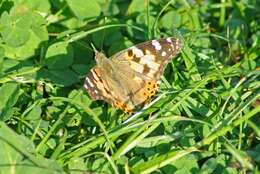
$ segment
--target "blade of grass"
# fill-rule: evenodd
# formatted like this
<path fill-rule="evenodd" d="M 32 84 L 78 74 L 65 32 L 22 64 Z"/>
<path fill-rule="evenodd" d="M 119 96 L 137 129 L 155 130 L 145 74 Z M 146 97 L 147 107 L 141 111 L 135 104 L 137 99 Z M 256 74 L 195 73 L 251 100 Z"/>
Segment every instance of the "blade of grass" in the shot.
<path fill-rule="evenodd" d="M 145 33 L 145 31 L 141 28 L 136 26 L 125 24 L 111 24 L 109 25 L 108 25 L 97 27 L 93 29 L 87 31 L 83 31 L 75 33 L 71 35 L 67 38 L 67 42 L 74 42 L 76 41 L 84 38 L 88 35 L 98 31 L 110 28 L 119 27 L 130 27 L 137 30 L 142 32 Z"/>
<path fill-rule="evenodd" d="M 253 163 L 252 165 L 250 162 L 249 163 L 245 156 L 242 156 L 239 151 L 232 146 L 232 144 L 228 143 L 229 144 L 224 144 L 224 145 L 229 152 L 233 155 L 242 166 L 244 168 L 246 168 L 252 170 L 254 169 Z M 247 158 L 249 159 L 248 155 Z"/>
<path fill-rule="evenodd" d="M 156 17 L 156 18 L 152 26 L 152 37 L 155 37 L 156 35 L 156 30 L 158 22 L 158 21 L 160 17 L 169 5 L 173 2 L 174 2 L 174 0 L 170 0 L 169 2 L 168 0 L 168 4 L 167 2 L 165 6 L 164 4 L 164 6 L 161 11 L 160 11 Z"/>
<path fill-rule="evenodd" d="M 20 71 L 14 71 L 4 74 L 4 76 L 0 78 L 0 83 L 5 83 L 11 81 L 18 81 L 22 83 L 23 83 L 22 79 L 19 79 L 23 77 L 21 76 L 28 75 L 38 72 L 41 68 L 42 67 L 34 67 L 32 68 Z"/>
<path fill-rule="evenodd" d="M 214 130 L 213 128 L 213 132 L 208 136 L 198 143 L 197 142 L 197 147 L 201 147 L 209 144 L 217 138 L 224 135 L 228 132 L 232 130 L 235 127 L 244 122 L 248 120 L 252 117 L 256 115 L 256 114 L 260 112 L 260 107 L 257 107 L 255 108 L 246 114 L 242 116 L 229 125 L 226 125 L 226 120 L 221 122 L 222 123 L 219 127 L 218 125 L 219 128 Z M 236 111 L 236 113 L 231 115 L 231 116 L 235 116 L 241 112 L 250 104 L 258 98 L 260 97 L 260 94 L 259 94 L 255 96 L 254 96 L 249 100 L 245 103 L 242 104 Z"/>
<path fill-rule="evenodd" d="M 145 162 L 141 163 L 140 163 L 132 168 L 131 169 L 134 173 L 147 174 L 157 170 L 162 167 L 167 165 L 193 152 L 197 151 L 199 150 L 194 147 L 190 147 L 190 148 L 184 150 L 172 151 L 171 151 L 166 154 L 158 156 Z"/>
<path fill-rule="evenodd" d="M 185 118 L 187 117 L 175 116 L 168 116 L 170 117 L 166 117 L 155 119 L 139 122 L 128 124 L 123 125 L 115 128 L 108 133 L 109 138 L 111 139 L 115 139 L 120 136 L 127 133 L 137 131 L 143 127 L 143 125 L 145 125 L 150 126 L 150 125 L 159 123 L 175 121 L 191 121 L 200 123 L 204 124 L 208 124 L 209 123 L 200 120 Z M 78 144 L 65 152 L 60 156 L 60 160 L 65 160 L 73 157 L 77 157 L 89 152 L 91 150 L 101 144 L 105 142 L 105 138 L 103 134 L 99 134 L 101 135 L 93 136 L 93 138 L 89 139 L 85 142 Z"/>
<path fill-rule="evenodd" d="M 147 25 L 147 39 L 150 40 L 151 38 L 150 23 L 150 0 L 146 0 L 145 2 L 147 7 L 146 10 Z"/>
<path fill-rule="evenodd" d="M 139 143 L 160 125 L 160 123 L 156 123 L 149 127 L 146 125 L 142 126 L 139 130 L 133 133 L 127 140 L 118 150 L 113 156 L 113 159 L 117 159 L 121 156 L 125 154 L 132 149 L 138 145 L 138 143 Z"/>
<path fill-rule="evenodd" d="M 96 122 L 99 126 L 103 132 L 110 148 L 112 154 L 114 151 L 113 149 L 115 146 L 112 141 L 110 141 L 108 134 L 105 127 L 102 122 L 95 113 L 96 112 L 93 112 L 90 108 L 86 107 L 83 103 L 78 102 L 74 100 L 69 99 L 60 97 L 52 97 L 49 99 L 54 100 L 59 100 L 64 99 L 62 100 L 78 106 L 82 109 L 87 113 L 92 116 L 92 117 Z"/>
<path fill-rule="evenodd" d="M 219 26 L 222 27 L 223 27 L 225 23 L 226 10 L 226 6 L 225 3 L 226 5 L 226 0 L 221 0 L 221 5 L 220 3 L 221 6 L 220 11 Z"/>
<path fill-rule="evenodd" d="M 4 136 L 0 134 L 0 140 L 1 140 L 6 143 L 11 147 L 16 150 L 16 151 L 24 156 L 24 158 L 28 158 L 32 163 L 36 165 L 35 167 L 37 167 L 45 169 L 50 169 L 59 173 L 60 172 L 62 172 L 62 169 L 54 166 L 49 166 L 48 162 L 46 165 L 45 161 L 42 160 L 38 158 L 33 154 L 27 150 L 25 149 L 27 148 L 21 148 L 22 146 L 15 143 L 14 142 L 14 137 L 10 139 L 10 137 Z M 10 129 L 4 122 L 0 121 L 0 127 L 3 129 Z M 13 164 L 14 169 L 17 166 L 15 165 L 20 165 L 18 164 Z M 13 135 L 16 136 L 18 136 L 18 134 Z"/>
<path fill-rule="evenodd" d="M 114 161 L 107 153 L 99 152 L 95 152 L 82 156 L 83 158 L 87 158 L 94 155 L 99 155 L 103 156 L 107 159 L 111 166 L 115 174 L 119 174 L 119 172 L 117 166 Z"/>
<path fill-rule="evenodd" d="M 68 111 L 70 107 L 67 105 L 63 112 L 62 112 L 57 120 L 50 129 L 47 133 L 43 138 L 40 143 L 36 146 L 36 151 L 39 152 L 43 147 L 49 139 L 52 134 L 54 133 L 56 128 L 61 124 L 62 120 L 66 115 L 66 114 Z"/>

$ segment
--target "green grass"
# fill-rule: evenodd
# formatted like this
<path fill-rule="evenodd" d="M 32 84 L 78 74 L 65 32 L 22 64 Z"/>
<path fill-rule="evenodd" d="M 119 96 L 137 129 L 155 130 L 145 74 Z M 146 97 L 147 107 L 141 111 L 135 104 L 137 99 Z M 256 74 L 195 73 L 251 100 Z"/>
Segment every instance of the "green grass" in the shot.
<path fill-rule="evenodd" d="M 0 174 L 23 173 L 140 173 L 181 173 L 259 173 L 260 161 L 260 80 L 260 58 L 260 4 L 258 0 L 223 0 L 219 1 L 207 0 L 170 0 L 134 0 L 130 1 L 118 0 L 99 0 L 95 1 L 75 0 L 1 0 L 0 4 Z M 155 38 L 164 38 L 162 37 L 175 36 L 183 39 L 185 43 L 181 53 L 166 68 L 159 91 L 153 101 L 135 114 L 130 116 L 116 110 L 103 101 L 92 101 L 83 87 L 84 77 L 95 64 L 92 43 L 97 50 L 102 51 L 108 56 L 135 44 Z"/>

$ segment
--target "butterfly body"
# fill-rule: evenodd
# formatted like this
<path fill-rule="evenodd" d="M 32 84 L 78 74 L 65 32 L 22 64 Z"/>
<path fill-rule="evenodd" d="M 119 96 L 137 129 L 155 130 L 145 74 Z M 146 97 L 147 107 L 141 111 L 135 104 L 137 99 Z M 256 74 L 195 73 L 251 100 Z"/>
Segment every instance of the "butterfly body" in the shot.
<path fill-rule="evenodd" d="M 158 88 L 157 83 L 163 73 L 164 69 L 170 60 L 180 51 L 182 43 L 179 39 L 171 38 L 163 39 L 148 41 L 131 47 L 116 54 L 110 58 L 108 58 L 103 54 L 97 52 L 95 57 L 97 65 L 90 71 L 85 80 L 84 86 L 93 100 L 104 100 L 109 103 L 125 112 L 132 112 L 136 107 L 141 105 L 150 101 L 155 94 Z"/>

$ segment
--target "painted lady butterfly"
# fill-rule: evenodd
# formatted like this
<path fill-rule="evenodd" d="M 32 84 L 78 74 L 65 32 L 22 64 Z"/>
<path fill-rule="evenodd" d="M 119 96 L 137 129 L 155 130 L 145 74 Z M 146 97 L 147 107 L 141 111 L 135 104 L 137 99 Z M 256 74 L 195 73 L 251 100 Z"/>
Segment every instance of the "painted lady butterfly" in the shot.
<path fill-rule="evenodd" d="M 180 39 L 170 37 L 170 38 L 147 41 L 131 47 L 120 52 L 114 55 L 109 59 L 103 53 L 96 52 L 95 58 L 97 65 L 92 69 L 85 79 L 84 88 L 86 89 L 93 100 L 104 100 L 117 108 L 122 110 L 127 113 L 131 113 L 136 107 L 149 102 L 156 92 L 158 88 L 157 84 L 168 62 L 179 53 L 182 47 L 182 43 Z"/>

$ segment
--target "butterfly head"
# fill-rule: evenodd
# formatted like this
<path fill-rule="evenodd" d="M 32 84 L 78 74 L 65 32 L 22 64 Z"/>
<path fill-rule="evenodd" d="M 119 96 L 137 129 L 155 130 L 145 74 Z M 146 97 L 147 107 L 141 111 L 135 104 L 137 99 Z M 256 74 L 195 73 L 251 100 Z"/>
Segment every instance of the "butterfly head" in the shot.
<path fill-rule="evenodd" d="M 95 51 L 95 56 L 96 64 L 101 67 L 105 65 L 103 64 L 107 64 L 106 63 L 108 60 L 109 59 L 105 56 L 106 55 L 101 52 Z"/>

